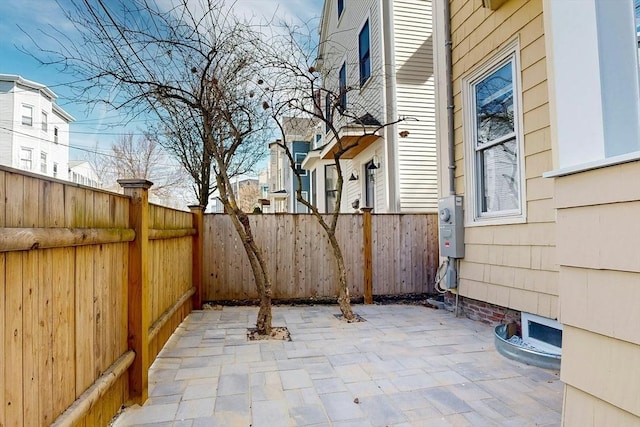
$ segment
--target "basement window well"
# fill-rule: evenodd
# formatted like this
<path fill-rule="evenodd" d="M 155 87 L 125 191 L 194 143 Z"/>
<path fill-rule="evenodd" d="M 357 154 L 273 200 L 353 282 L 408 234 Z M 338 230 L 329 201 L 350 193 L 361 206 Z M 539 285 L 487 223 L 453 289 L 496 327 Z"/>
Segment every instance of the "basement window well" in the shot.
<path fill-rule="evenodd" d="M 521 316 L 522 338 L 524 342 L 536 348 L 549 353 L 557 354 L 561 354 L 562 340 L 562 324 L 554 320 L 533 314 L 522 312 Z"/>
<path fill-rule="evenodd" d="M 562 339 L 562 325 L 554 320 L 529 313 L 522 312 L 521 317 L 521 336 L 517 335 L 517 329 L 514 323 L 497 325 L 495 329 L 495 345 L 499 353 L 511 359 L 531 365 L 556 370 L 560 370 Z"/>

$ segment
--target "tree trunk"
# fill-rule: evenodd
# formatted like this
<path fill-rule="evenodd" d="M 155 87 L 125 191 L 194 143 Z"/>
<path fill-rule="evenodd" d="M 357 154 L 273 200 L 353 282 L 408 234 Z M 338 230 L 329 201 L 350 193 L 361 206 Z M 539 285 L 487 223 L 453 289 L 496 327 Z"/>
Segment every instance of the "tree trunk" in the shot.
<path fill-rule="evenodd" d="M 328 233 L 328 235 L 333 251 L 339 275 L 339 288 L 338 303 L 344 319 L 350 322 L 355 321 L 355 316 L 351 307 L 350 298 L 348 287 L 346 270 L 343 256 L 334 231 L 334 233 Z"/>
<path fill-rule="evenodd" d="M 271 307 L 272 288 L 271 283 L 261 250 L 256 244 L 253 235 L 248 216 L 236 207 L 228 206 L 228 200 L 226 196 L 222 199 L 227 201 L 224 206 L 228 208 L 228 213 L 241 240 L 248 257 L 260 299 L 260 307 L 256 323 L 256 328 L 259 335 L 270 335 L 272 328 L 272 318 Z"/>

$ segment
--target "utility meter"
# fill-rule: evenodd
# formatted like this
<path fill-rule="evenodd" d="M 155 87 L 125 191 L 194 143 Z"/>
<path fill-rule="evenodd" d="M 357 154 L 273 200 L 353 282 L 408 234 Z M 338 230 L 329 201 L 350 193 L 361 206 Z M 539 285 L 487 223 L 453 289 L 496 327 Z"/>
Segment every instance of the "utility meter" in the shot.
<path fill-rule="evenodd" d="M 440 256 L 454 258 L 464 258 L 464 233 L 463 200 L 461 196 L 448 196 L 440 199 L 438 203 L 439 217 L 439 230 Z"/>

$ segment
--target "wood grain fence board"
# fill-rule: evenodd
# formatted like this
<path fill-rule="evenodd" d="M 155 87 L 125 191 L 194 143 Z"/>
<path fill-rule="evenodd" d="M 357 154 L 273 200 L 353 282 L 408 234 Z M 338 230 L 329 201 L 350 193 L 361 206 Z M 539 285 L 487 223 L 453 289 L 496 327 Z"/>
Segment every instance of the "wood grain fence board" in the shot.
<path fill-rule="evenodd" d="M 38 221 L 40 227 L 62 227 L 64 224 L 64 188 L 63 184 L 49 181 L 42 180 L 39 190 L 39 204 Z"/>
<path fill-rule="evenodd" d="M 53 326 L 53 379 L 54 383 L 53 404 L 55 417 L 62 412 L 76 399 L 75 380 L 75 333 L 74 316 L 75 312 L 74 305 L 75 300 L 74 283 L 74 258 L 75 248 L 53 249 L 53 261 L 56 266 L 53 287 L 53 313 L 54 317 Z"/>
<path fill-rule="evenodd" d="M 0 349 L 0 425 L 5 426 L 6 424 L 5 408 L 7 405 L 5 394 L 6 362 L 6 347 L 5 343 L 7 319 L 7 315 L 5 305 L 5 301 L 7 293 L 6 280 L 6 254 L 0 254 L 0 295 L 2 295 L 0 298 Z M 0 226 L 4 221 L 4 203 L 0 201 Z M 3 183 L 4 177 L 4 172 L 0 170 L 0 188 L 4 193 L 4 187 Z M 0 197 L 1 200 L 5 197 Z"/>
<path fill-rule="evenodd" d="M 0 226 L 3 227 L 6 225 L 6 211 L 8 200 L 6 188 L 6 178 L 7 172 L 0 170 Z M 0 423 L 2 420 L 0 417 Z"/>
<path fill-rule="evenodd" d="M 6 195 L 6 199 L 11 202 L 7 203 L 6 208 L 5 227 L 23 227 L 23 215 L 22 202 L 24 198 L 24 177 L 18 174 L 11 173 L 6 175 L 6 185 L 5 189 Z"/>
<path fill-rule="evenodd" d="M 39 252 L 40 260 L 39 266 L 40 284 L 38 295 L 39 301 L 39 309 L 38 316 L 40 327 L 38 361 L 40 384 L 39 393 L 39 402 L 40 420 L 39 424 L 48 425 L 52 422 L 54 417 L 53 400 L 53 391 L 54 387 L 53 376 L 53 279 L 54 275 L 53 250 L 44 250 Z M 90 303 L 89 308 L 93 307 Z"/>
<path fill-rule="evenodd" d="M 23 398 L 22 394 L 23 374 L 23 355 L 22 351 L 23 331 L 23 320 L 22 305 L 23 299 L 22 276 L 22 253 L 8 253 L 6 257 L 6 271 L 5 320 L 4 324 L 5 332 L 4 365 L 11 368 L 5 371 L 4 385 L 5 391 L 5 421 L 7 426 L 19 426 L 24 425 L 23 418 Z"/>
<path fill-rule="evenodd" d="M 22 221 L 23 227 L 38 227 L 39 202 L 39 198 L 37 195 L 39 194 L 40 180 L 29 177 L 24 177 L 23 203 L 22 201 L 23 216 Z"/>
<path fill-rule="evenodd" d="M 22 381 L 23 393 L 23 422 L 25 426 L 38 425 L 39 421 L 39 402 L 38 395 L 40 388 L 38 362 L 37 358 L 39 341 L 38 336 L 39 329 L 38 320 L 38 314 L 39 310 L 38 303 L 39 278 L 38 265 L 38 253 L 34 251 L 22 252 L 23 264 L 23 273 L 22 277 L 23 289 L 23 335 L 22 340 L 23 362 L 23 377 Z"/>

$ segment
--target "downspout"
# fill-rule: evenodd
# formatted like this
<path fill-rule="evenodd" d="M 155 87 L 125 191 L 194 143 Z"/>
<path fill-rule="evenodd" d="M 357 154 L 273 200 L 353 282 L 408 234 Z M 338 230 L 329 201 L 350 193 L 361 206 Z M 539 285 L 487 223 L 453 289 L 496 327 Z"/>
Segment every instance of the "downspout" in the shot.
<path fill-rule="evenodd" d="M 445 71 L 447 88 L 446 89 L 447 121 L 447 143 L 449 162 L 448 162 L 449 193 L 451 195 L 455 195 L 455 171 L 456 167 L 455 160 L 454 113 L 453 78 L 452 63 L 452 48 L 451 23 L 450 0 L 444 0 L 443 10 L 444 18 L 443 29 L 445 40 Z M 447 275 L 456 282 L 455 299 L 455 316 L 458 317 L 459 313 L 459 291 L 457 287 L 459 266 L 459 259 L 447 258 Z"/>
<path fill-rule="evenodd" d="M 392 1 L 386 0 L 381 0 L 382 20 L 383 32 L 382 36 L 384 53 L 383 58 L 383 62 L 385 82 L 385 122 L 390 123 L 398 120 L 397 111 L 397 106 L 395 72 L 395 61 L 393 51 L 394 42 L 393 21 L 393 10 Z M 387 177 L 386 175 L 388 197 L 386 210 L 389 212 L 399 212 L 400 208 L 400 204 L 398 199 L 399 189 L 399 181 L 397 151 L 397 126 L 395 124 L 384 128 L 385 151 Z"/>
<path fill-rule="evenodd" d="M 449 195 L 455 195 L 455 171 L 456 167 L 455 160 L 454 115 L 453 73 L 452 70 L 452 48 L 451 27 L 450 4 L 450 0 L 443 0 L 444 6 L 443 10 L 444 14 L 444 23 L 443 27 L 445 38 L 445 71 L 447 82 L 446 98 L 447 110 L 447 126 L 448 130 L 447 139 L 447 143 L 449 162 L 448 168 L 449 190 Z"/>

